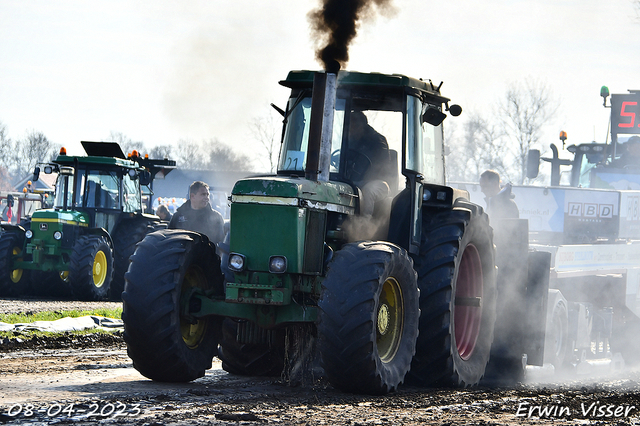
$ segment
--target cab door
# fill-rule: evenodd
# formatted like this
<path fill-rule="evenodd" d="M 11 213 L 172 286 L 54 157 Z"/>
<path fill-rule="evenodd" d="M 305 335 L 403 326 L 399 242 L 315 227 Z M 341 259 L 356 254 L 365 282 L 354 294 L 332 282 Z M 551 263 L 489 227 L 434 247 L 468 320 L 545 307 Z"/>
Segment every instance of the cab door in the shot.
<path fill-rule="evenodd" d="M 411 214 L 408 251 L 416 255 L 419 251 L 422 229 L 422 205 L 424 189 L 423 184 L 431 184 L 444 185 L 444 153 L 442 125 L 434 126 L 423 121 L 423 115 L 427 108 L 441 108 L 440 106 L 423 103 L 417 96 L 407 95 L 407 110 L 405 126 L 405 149 L 403 173 L 407 178 L 411 197 Z"/>

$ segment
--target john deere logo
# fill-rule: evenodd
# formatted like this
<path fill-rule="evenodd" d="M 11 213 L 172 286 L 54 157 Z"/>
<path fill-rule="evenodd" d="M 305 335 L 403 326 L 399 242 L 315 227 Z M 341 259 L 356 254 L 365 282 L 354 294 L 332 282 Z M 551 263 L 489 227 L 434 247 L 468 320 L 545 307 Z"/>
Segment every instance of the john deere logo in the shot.
<path fill-rule="evenodd" d="M 39 225 L 39 229 L 42 231 L 46 231 L 48 228 L 48 224 L 46 223 L 40 223 Z"/>

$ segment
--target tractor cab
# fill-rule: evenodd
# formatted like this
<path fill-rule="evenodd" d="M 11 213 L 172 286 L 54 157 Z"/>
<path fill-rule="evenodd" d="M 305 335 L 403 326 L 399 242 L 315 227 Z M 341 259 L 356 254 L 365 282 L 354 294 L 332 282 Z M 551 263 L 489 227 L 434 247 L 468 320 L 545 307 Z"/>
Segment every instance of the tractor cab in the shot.
<path fill-rule="evenodd" d="M 75 157 L 62 154 L 51 164 L 44 165 L 43 170 L 46 174 L 57 172 L 56 190 L 53 208 L 48 214 L 55 212 L 76 212 L 90 228 L 103 228 L 111 233 L 122 213 L 142 213 L 141 189 L 139 176 L 145 170 L 134 161 L 113 157 Z"/>
<path fill-rule="evenodd" d="M 441 108 L 446 99 L 438 95 L 436 88 L 427 83 L 402 76 L 385 76 L 348 72 L 341 72 L 338 77 L 330 148 L 330 179 L 351 183 L 361 182 L 373 170 L 380 172 L 370 178 L 388 178 L 391 194 L 396 194 L 405 187 L 402 174 L 419 173 L 426 182 L 443 184 L 443 148 L 441 123 L 444 118 Z M 303 175 L 307 164 L 311 129 L 312 92 L 313 74 L 309 72 L 293 72 L 280 84 L 293 89 L 284 115 L 286 123 L 278 167 L 278 175 Z M 370 159 L 362 147 L 362 139 L 368 136 L 383 139 L 388 155 Z M 411 86 L 418 86 L 423 90 L 410 90 Z M 370 90 L 373 84 L 377 84 L 376 91 Z M 380 164 L 372 164 L 376 159 Z M 424 119 L 430 118 L 431 124 Z"/>
<path fill-rule="evenodd" d="M 386 75 L 351 72 L 340 72 L 337 77 L 334 104 L 328 117 L 326 112 L 321 126 L 330 129 L 325 141 L 315 141 L 320 132 L 314 128 L 313 110 L 320 114 L 322 106 L 313 104 L 314 73 L 309 71 L 292 71 L 280 84 L 291 89 L 291 94 L 285 110 L 279 110 L 284 118 L 283 140 L 278 165 L 278 175 L 305 177 L 312 180 L 318 179 L 347 184 L 357 205 L 356 213 L 379 219 L 382 225 L 368 235 L 356 232 L 349 240 L 367 238 L 386 239 L 392 202 L 404 190 L 409 193 L 404 197 L 413 199 L 415 215 L 413 223 L 419 228 L 417 217 L 423 196 L 422 184 L 444 185 L 444 167 L 442 122 L 446 116 L 442 109 L 449 111 L 448 100 L 439 94 L 439 88 L 431 83 L 399 75 Z M 375 205 L 371 213 L 367 197 L 376 197 Z M 458 115 L 462 109 L 452 105 L 451 114 Z M 417 244 L 418 229 L 414 229 L 412 241 Z"/>

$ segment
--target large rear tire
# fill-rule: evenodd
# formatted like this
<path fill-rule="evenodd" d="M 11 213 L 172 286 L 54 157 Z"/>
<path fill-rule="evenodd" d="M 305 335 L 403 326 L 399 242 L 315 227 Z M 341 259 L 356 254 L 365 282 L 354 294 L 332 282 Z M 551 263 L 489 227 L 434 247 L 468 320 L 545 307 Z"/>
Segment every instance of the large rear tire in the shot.
<path fill-rule="evenodd" d="M 410 382 L 421 385 L 456 386 L 474 386 L 483 378 L 490 354 L 495 320 L 496 286 L 495 252 L 488 217 L 479 207 L 466 203 L 459 203 L 453 210 L 430 214 L 424 212 L 422 241 L 419 255 L 414 258 L 420 291 L 420 307 L 421 313 L 417 348 L 409 376 Z"/>
<path fill-rule="evenodd" d="M 71 283 L 73 295 L 81 300 L 104 300 L 107 298 L 113 274 L 113 258 L 112 249 L 105 236 L 93 235 L 83 235 L 78 239 L 74 245 L 70 260 L 69 281 Z"/>
<path fill-rule="evenodd" d="M 392 244 L 383 242 L 359 242 L 345 245 L 342 249 L 336 252 L 323 283 L 318 325 L 318 347 L 321 359 L 321 364 L 328 379 L 335 387 L 348 392 L 383 394 L 393 391 L 402 383 L 409 369 L 415 350 L 419 317 L 418 300 L 419 296 L 412 262 L 405 250 Z"/>
<path fill-rule="evenodd" d="M 197 289 L 212 295 L 223 295 L 223 282 L 219 258 L 215 251 L 215 245 L 210 243 L 207 237 L 193 232 L 178 230 L 163 230 L 149 234 L 138 245 L 131 259 L 131 264 L 126 275 L 125 290 L 122 294 L 124 305 L 122 318 L 124 322 L 127 351 L 136 369 L 143 375 L 153 380 L 169 382 L 186 382 L 202 377 L 211 366 L 218 344 L 220 329 L 220 321 L 217 317 L 187 318 L 181 310 L 181 301 L 188 293 Z"/>
<path fill-rule="evenodd" d="M 30 271 L 21 269 L 13 269 L 13 262 L 16 260 L 22 260 L 22 252 L 24 244 L 24 236 L 14 232 L 9 232 L 5 231 L 0 234 L 0 296 L 16 296 L 29 294 L 30 288 Z"/>
<path fill-rule="evenodd" d="M 114 273 L 110 289 L 110 299 L 117 301 L 121 300 L 121 294 L 124 289 L 125 279 L 125 273 L 127 272 L 130 262 L 130 257 L 134 252 L 137 244 L 144 239 L 147 234 L 156 230 L 166 228 L 166 224 L 161 224 L 144 219 L 123 221 L 112 235 L 114 246 Z M 159 224 L 162 228 L 158 228 Z"/>

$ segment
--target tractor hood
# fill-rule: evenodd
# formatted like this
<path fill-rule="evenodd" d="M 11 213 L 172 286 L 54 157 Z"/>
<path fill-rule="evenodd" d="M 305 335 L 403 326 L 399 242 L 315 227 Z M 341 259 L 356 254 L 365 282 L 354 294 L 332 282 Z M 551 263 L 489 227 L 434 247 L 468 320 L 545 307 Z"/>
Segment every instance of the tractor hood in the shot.
<path fill-rule="evenodd" d="M 332 182 L 312 181 L 307 179 L 292 177 L 288 178 L 278 177 L 259 177 L 243 179 L 237 182 L 232 191 L 231 202 L 236 203 L 249 203 L 296 206 L 353 214 L 356 204 L 356 194 L 350 185 L 340 182 Z"/>
<path fill-rule="evenodd" d="M 89 224 L 89 218 L 86 213 L 75 211 L 65 211 L 50 209 L 43 210 L 39 210 L 33 213 L 32 218 L 32 222 L 37 222 L 41 223 L 44 222 L 57 223 L 87 227 Z"/>

